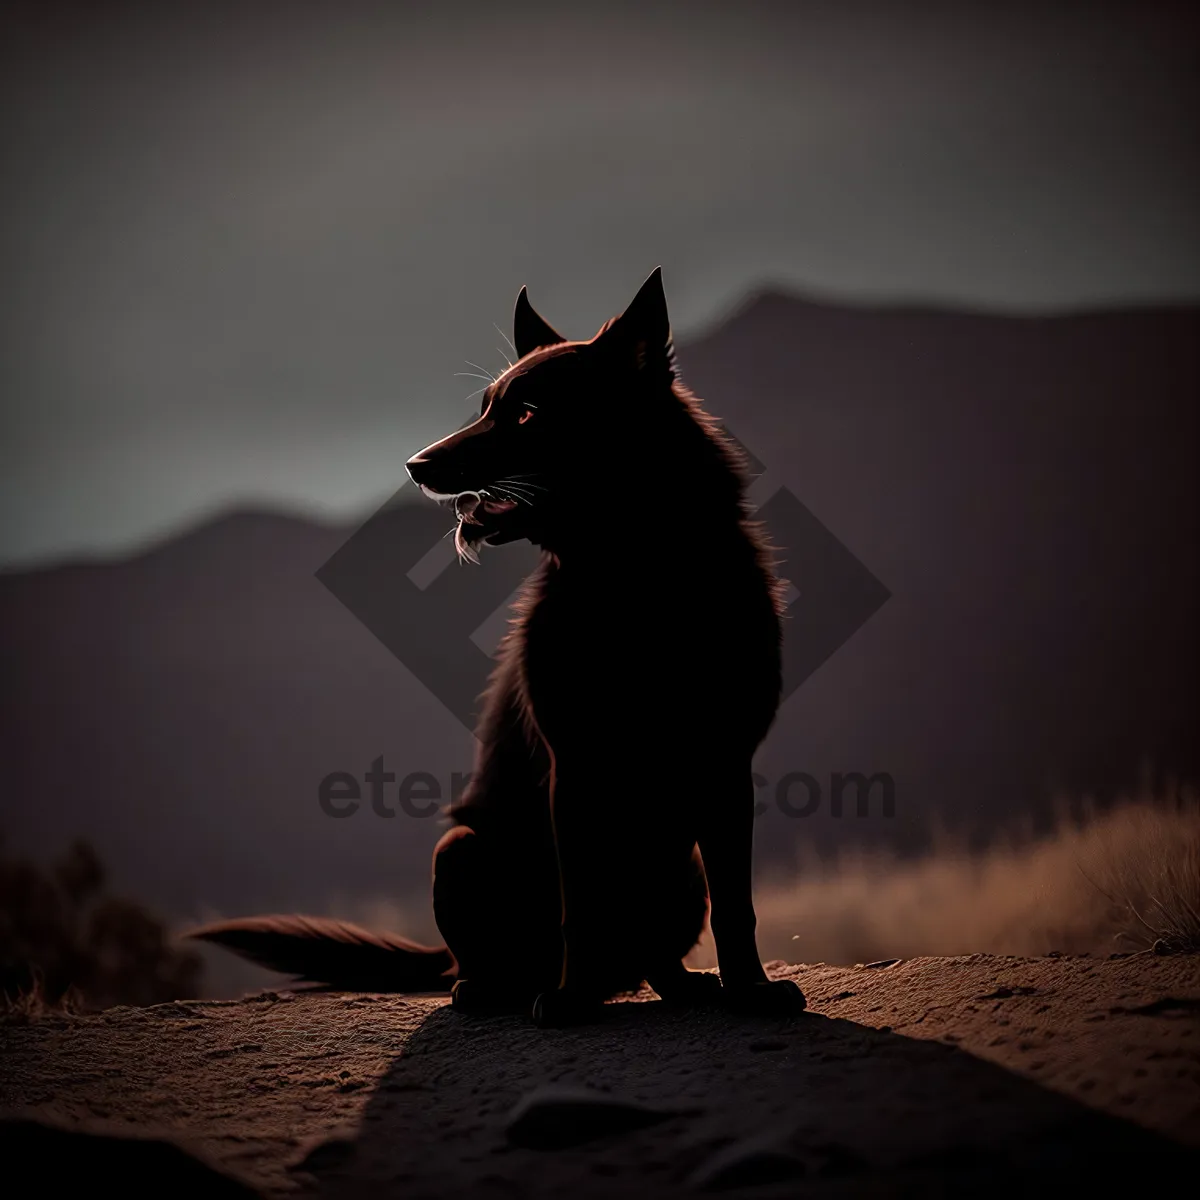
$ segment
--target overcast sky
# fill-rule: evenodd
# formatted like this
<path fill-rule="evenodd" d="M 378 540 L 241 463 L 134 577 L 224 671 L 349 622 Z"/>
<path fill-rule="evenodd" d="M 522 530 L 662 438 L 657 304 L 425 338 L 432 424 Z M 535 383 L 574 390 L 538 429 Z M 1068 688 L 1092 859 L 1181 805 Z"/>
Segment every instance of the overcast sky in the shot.
<path fill-rule="evenodd" d="M 264 503 L 349 519 L 395 490 L 405 457 L 466 415 L 466 358 L 494 366 L 519 285 L 564 333 L 585 337 L 626 302 L 651 268 L 662 263 L 678 336 L 704 329 L 747 292 L 769 283 L 840 301 L 921 301 L 1021 311 L 1197 299 L 1200 293 L 1197 41 L 1187 8 L 1152 5 L 739 3 L 428 6 L 322 5 L 100 5 L 80 13 L 46 4 L 6 8 L 2 55 L 4 203 L 0 561 L 29 563 L 81 552 L 117 553 L 231 503 Z"/>

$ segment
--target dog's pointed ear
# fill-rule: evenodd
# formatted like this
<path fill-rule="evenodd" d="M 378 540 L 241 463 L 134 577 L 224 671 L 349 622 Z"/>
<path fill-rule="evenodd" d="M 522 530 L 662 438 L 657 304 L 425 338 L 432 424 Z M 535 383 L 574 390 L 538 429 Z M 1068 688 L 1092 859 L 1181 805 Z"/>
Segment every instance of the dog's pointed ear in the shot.
<path fill-rule="evenodd" d="M 514 347 L 519 357 L 523 357 L 534 350 L 547 346 L 559 344 L 567 340 L 550 326 L 533 308 L 527 296 L 527 290 L 523 285 L 517 297 L 514 314 Z"/>
<path fill-rule="evenodd" d="M 606 327 L 600 338 L 613 353 L 628 357 L 629 364 L 647 379 L 670 382 L 677 378 L 675 351 L 660 267 L 656 267 L 643 284 L 626 310 Z"/>

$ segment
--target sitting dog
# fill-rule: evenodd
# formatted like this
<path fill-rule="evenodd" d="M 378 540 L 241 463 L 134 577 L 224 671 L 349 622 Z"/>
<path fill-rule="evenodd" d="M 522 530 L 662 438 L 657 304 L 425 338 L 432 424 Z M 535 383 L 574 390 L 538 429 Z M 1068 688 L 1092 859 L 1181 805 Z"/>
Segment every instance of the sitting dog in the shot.
<path fill-rule="evenodd" d="M 484 390 L 480 418 L 414 455 L 406 469 L 425 495 L 453 510 L 460 556 L 524 538 L 542 549 L 541 563 L 526 581 L 482 704 L 476 769 L 433 856 L 433 906 L 445 947 L 427 947 L 330 920 L 278 916 L 223 922 L 195 932 L 255 961 L 342 989 L 413 991 L 451 988 L 455 1009 L 480 1013 L 523 1009 L 544 1026 L 587 1022 L 614 995 L 647 983 L 668 1003 L 725 1005 L 736 1011 L 786 1013 L 804 1009 L 804 996 L 793 982 L 767 980 L 757 949 L 752 894 L 753 756 L 775 717 L 781 691 L 781 587 L 744 499 L 745 479 L 738 452 L 679 379 L 660 270 L 654 271 L 626 310 L 586 342 L 565 339 L 534 311 L 523 288 L 516 302 L 513 344 L 519 358 Z M 708 918 L 716 944 L 720 976 L 687 970 L 683 963 Z"/>

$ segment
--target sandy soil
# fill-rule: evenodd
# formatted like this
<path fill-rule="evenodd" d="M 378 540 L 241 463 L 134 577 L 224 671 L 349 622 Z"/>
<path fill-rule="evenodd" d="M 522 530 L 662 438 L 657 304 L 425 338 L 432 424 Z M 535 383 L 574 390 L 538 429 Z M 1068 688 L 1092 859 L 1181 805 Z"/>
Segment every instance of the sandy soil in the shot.
<path fill-rule="evenodd" d="M 809 997 L 810 1011 L 793 1019 L 735 1019 L 722 1014 L 672 1011 L 648 995 L 610 1006 L 602 1024 L 581 1030 L 543 1032 L 516 1018 L 464 1019 L 439 999 L 272 993 L 235 1002 L 191 1002 L 77 1018 L 51 1017 L 1 1030 L 0 1103 L 8 1114 L 0 1141 L 7 1171 L 29 1167 L 50 1183 L 98 1182 L 108 1172 L 165 1194 L 216 1187 L 181 1182 L 183 1167 L 142 1143 L 94 1142 L 67 1134 L 36 1136 L 15 1118 L 32 1116 L 69 1130 L 164 1138 L 262 1194 L 444 1196 L 843 1195 L 1038 1194 L 1085 1186 L 1104 1195 L 1124 1183 L 1194 1186 L 1200 1149 L 1200 958 L 1143 955 L 1118 959 L 962 957 L 851 968 L 772 966 L 773 974 L 795 977 Z"/>

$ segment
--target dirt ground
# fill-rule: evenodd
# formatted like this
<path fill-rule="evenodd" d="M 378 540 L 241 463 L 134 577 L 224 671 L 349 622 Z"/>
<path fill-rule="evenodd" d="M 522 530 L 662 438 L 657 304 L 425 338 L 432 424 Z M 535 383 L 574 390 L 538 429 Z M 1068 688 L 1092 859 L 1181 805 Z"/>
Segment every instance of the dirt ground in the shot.
<path fill-rule="evenodd" d="M 1101 1194 L 1156 1182 L 1193 1187 L 1200 1158 L 1200 957 L 1144 954 L 1121 958 L 927 958 L 852 968 L 772 964 L 772 974 L 796 978 L 810 1002 L 799 1017 L 747 1019 L 711 1012 L 673 1011 L 648 994 L 610 1005 L 601 1024 L 576 1030 L 540 1031 L 521 1018 L 468 1019 L 451 1012 L 443 998 L 271 993 L 232 1002 L 182 1002 L 84 1017 L 51 1016 L 1 1029 L 0 1144 L 7 1172 L 26 1170 L 52 1188 L 92 1183 L 145 1194 L 480 1196 L 841 1196 L 1050 1194 L 1085 1186 Z"/>

